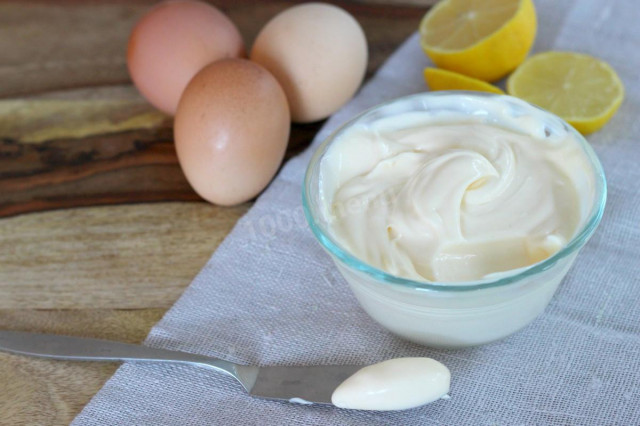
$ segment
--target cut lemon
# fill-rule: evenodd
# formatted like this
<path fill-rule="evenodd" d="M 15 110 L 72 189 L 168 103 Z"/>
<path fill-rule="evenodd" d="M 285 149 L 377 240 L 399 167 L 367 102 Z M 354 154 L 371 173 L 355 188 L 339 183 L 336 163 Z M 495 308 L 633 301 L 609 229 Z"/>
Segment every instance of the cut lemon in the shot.
<path fill-rule="evenodd" d="M 526 57 L 534 41 L 537 26 L 535 9 L 531 0 L 443 0 L 435 6 L 425 15 L 420 24 L 421 45 L 425 53 L 440 67 L 486 81 L 496 81 L 516 68 Z"/>
<path fill-rule="evenodd" d="M 583 134 L 587 134 L 599 130 L 617 111 L 624 97 L 624 87 L 618 76 L 610 65 L 589 55 L 567 52 L 558 52 L 552 51 L 534 55 L 522 64 L 508 79 L 507 88 L 509 94 L 518 97 L 548 110 L 563 118 Z"/>
<path fill-rule="evenodd" d="M 485 92 L 500 94 L 505 94 L 502 90 L 495 86 L 483 81 L 454 72 L 446 70 L 434 68 L 425 68 L 424 73 L 424 77 L 427 84 L 431 90 L 465 90 Z"/>

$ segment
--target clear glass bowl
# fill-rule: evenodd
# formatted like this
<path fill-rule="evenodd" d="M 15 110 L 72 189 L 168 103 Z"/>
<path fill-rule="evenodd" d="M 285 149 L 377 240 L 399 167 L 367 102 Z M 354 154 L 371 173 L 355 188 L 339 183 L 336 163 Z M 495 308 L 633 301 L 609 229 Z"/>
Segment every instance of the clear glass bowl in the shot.
<path fill-rule="evenodd" d="M 306 218 L 316 238 L 331 257 L 365 311 L 375 320 L 396 335 L 421 344 L 436 347 L 463 347 L 483 344 L 503 338 L 526 326 L 544 310 L 581 249 L 597 228 L 603 213 L 606 201 L 606 182 L 602 167 L 596 155 L 582 135 L 557 116 L 525 102 L 509 96 L 457 91 L 453 92 L 428 92 L 396 99 L 368 110 L 349 121 L 328 137 L 317 150 L 311 160 L 306 173 L 303 189 L 303 205 Z M 593 201 L 573 239 L 562 249 L 550 257 L 529 267 L 516 270 L 499 278 L 456 283 L 420 281 L 398 277 L 365 263 L 343 248 L 332 236 L 323 215 L 319 197 L 321 161 L 331 144 L 353 125 L 369 124 L 381 119 L 387 120 L 396 114 L 409 112 L 427 113 L 453 122 L 470 117 L 504 127 L 504 115 L 520 120 L 524 118 L 535 120 L 546 134 L 557 132 L 568 132 L 575 137 L 583 149 L 593 170 Z M 498 105 L 501 114 L 494 114 Z"/>

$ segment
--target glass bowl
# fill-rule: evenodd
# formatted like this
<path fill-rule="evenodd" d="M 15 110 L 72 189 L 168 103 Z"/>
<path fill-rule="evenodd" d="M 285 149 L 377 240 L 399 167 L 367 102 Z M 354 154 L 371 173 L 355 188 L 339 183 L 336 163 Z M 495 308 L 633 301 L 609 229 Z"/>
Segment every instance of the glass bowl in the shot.
<path fill-rule="evenodd" d="M 310 161 L 303 186 L 303 206 L 306 218 L 314 235 L 333 260 L 364 310 L 377 322 L 395 334 L 416 343 L 434 347 L 465 347 L 483 344 L 503 338 L 521 329 L 543 312 L 581 249 L 593 234 L 601 219 L 606 201 L 606 182 L 602 167 L 596 155 L 582 135 L 560 118 L 535 106 L 510 96 L 458 91 L 422 93 L 396 99 L 367 110 L 340 127 L 321 144 Z M 498 278 L 454 283 L 421 281 L 395 276 L 362 261 L 339 244 L 328 229 L 320 196 L 320 165 L 328 149 L 346 130 L 355 125 L 368 125 L 379 120 L 388 120 L 401 113 L 417 113 L 440 118 L 446 122 L 467 121 L 471 118 L 503 127 L 510 127 L 516 122 L 534 123 L 536 131 L 547 135 L 564 132 L 573 135 L 582 148 L 594 174 L 586 179 L 594 198 L 582 212 L 583 218 L 574 236 L 564 248 L 542 261 L 528 267 L 502 273 Z"/>

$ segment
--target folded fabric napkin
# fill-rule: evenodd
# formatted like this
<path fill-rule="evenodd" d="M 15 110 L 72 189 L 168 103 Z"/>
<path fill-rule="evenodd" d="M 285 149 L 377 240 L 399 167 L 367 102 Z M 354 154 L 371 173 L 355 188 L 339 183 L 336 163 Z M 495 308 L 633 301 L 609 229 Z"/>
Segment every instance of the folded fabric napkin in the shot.
<path fill-rule="evenodd" d="M 207 369 L 176 365 L 124 364 L 77 417 L 74 425 L 246 425 L 325 424 L 376 425 L 390 424 L 505 425 L 578 424 L 583 425 L 640 424 L 640 134 L 640 53 L 640 9 L 635 0 L 602 2 L 597 0 L 536 1 L 539 19 L 539 33 L 534 50 L 572 50 L 593 54 L 609 62 L 619 73 L 627 89 L 627 99 L 614 119 L 601 131 L 588 138 L 602 160 L 608 179 L 609 197 L 604 219 L 598 231 L 582 252 L 545 313 L 525 329 L 504 340 L 481 347 L 461 350 L 435 350 L 403 341 L 377 325 L 362 311 L 345 283 L 306 226 L 301 210 L 301 185 L 305 168 L 314 149 L 333 129 L 363 109 L 394 97 L 426 90 L 421 71 L 428 64 L 415 34 L 396 52 L 354 99 L 327 122 L 307 151 L 288 162 L 274 182 L 236 226 L 183 295 L 151 331 L 146 345 L 221 357 L 237 363 L 261 365 L 366 364 L 400 356 L 428 356 L 444 362 L 452 372 L 451 398 L 409 411 L 380 413 L 343 410 L 327 406 L 305 406 L 262 400 L 248 396 L 232 379 Z"/>

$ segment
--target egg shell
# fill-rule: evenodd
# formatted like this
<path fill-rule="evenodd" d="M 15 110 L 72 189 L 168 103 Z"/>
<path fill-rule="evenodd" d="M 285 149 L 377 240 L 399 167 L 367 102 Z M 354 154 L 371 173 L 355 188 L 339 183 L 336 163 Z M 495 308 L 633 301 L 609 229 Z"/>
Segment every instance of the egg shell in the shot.
<path fill-rule="evenodd" d="M 351 99 L 360 85 L 365 75 L 368 57 L 367 43 L 363 30 L 355 19 L 347 12 L 336 6 L 320 3 L 309 3 L 292 7 L 282 12 L 269 21 L 259 33 L 251 50 L 250 58 L 270 71 L 278 80 L 287 94 L 293 121 L 298 122 L 313 122 L 327 117 Z"/>
<path fill-rule="evenodd" d="M 238 30 L 228 17 L 211 5 L 199 1 L 181 0 L 161 3 L 153 8 L 137 23 L 132 32 L 128 43 L 127 62 L 130 75 L 135 85 L 143 96 L 155 107 L 170 115 L 174 114 L 181 95 L 190 79 L 207 64 L 223 58 L 244 56 L 245 52 L 243 40 Z"/>
<path fill-rule="evenodd" d="M 196 74 L 185 90 L 178 106 L 174 126 L 175 145 L 179 161 L 190 184 L 199 195 L 210 202 L 222 205 L 234 205 L 251 199 L 264 189 L 278 170 L 286 150 L 290 129 L 290 116 L 285 94 L 275 78 L 261 66 L 244 59 L 225 59 L 209 65 Z"/>

